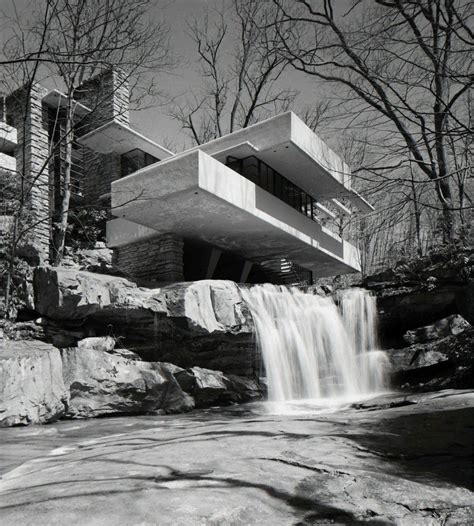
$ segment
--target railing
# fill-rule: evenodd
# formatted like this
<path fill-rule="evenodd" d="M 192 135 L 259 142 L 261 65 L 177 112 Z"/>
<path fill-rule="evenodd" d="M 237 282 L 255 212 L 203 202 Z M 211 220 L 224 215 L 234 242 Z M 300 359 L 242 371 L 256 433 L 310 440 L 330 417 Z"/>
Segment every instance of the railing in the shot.
<path fill-rule="evenodd" d="M 272 194 L 312 220 L 319 221 L 315 199 L 285 177 L 255 156 L 251 156 L 240 159 L 230 156 L 226 158 L 226 165 L 258 186 Z"/>

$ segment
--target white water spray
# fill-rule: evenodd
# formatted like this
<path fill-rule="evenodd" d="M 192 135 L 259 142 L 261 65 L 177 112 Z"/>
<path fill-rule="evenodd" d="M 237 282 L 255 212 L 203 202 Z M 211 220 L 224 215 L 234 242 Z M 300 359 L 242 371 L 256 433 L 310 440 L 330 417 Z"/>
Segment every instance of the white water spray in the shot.
<path fill-rule="evenodd" d="M 265 284 L 242 290 L 243 296 L 249 306 L 255 322 L 258 343 L 265 367 L 270 401 L 280 402 L 311 401 L 321 404 L 334 404 L 362 399 L 383 391 L 386 386 L 386 359 L 384 353 L 376 350 L 376 315 L 375 300 L 368 292 L 361 289 L 352 289 L 339 296 L 342 315 L 333 300 L 301 291 L 297 289 Z"/>

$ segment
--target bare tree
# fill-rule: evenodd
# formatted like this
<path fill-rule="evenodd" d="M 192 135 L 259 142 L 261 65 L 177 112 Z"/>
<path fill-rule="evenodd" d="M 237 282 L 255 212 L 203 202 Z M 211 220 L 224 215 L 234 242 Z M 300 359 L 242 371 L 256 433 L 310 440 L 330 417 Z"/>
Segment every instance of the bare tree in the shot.
<path fill-rule="evenodd" d="M 46 9 L 51 10 L 52 14 L 45 40 L 45 56 L 50 60 L 48 66 L 54 75 L 60 76 L 66 97 L 66 103 L 64 124 L 65 148 L 65 163 L 62 181 L 62 197 L 54 239 L 54 264 L 59 264 L 63 256 L 69 213 L 71 186 L 72 147 L 75 133 L 75 105 L 74 96 L 77 89 L 86 78 L 111 68 L 120 67 L 125 73 L 124 83 L 131 78 L 142 78 L 149 70 L 158 71 L 170 65 L 168 49 L 168 34 L 167 27 L 159 21 L 150 19 L 149 10 L 151 3 L 147 0 L 106 0 L 99 2 L 92 0 L 44 0 Z M 40 35 L 45 31 L 42 22 L 33 26 L 32 35 Z"/>
<path fill-rule="evenodd" d="M 287 64 L 286 58 L 273 52 L 272 41 L 275 37 L 272 31 L 258 32 L 256 27 L 267 23 L 269 14 L 264 3 L 253 0 L 236 0 L 226 11 L 206 12 L 202 18 L 193 20 L 188 26 L 198 54 L 199 73 L 204 83 L 193 96 L 187 96 L 185 101 L 177 105 L 171 114 L 189 133 L 194 143 L 199 144 L 248 126 L 260 119 L 287 110 L 295 98 L 297 91 L 282 87 L 280 81 Z"/>
<path fill-rule="evenodd" d="M 50 138 L 49 154 L 41 165 L 32 170 L 27 169 L 27 149 L 24 141 L 19 145 L 19 166 L 15 175 L 2 174 L 0 203 L 9 219 L 0 249 L 2 262 L 0 275 L 5 291 L 4 300 L 7 317 L 12 314 L 12 294 L 15 287 L 19 250 L 38 225 L 58 221 L 59 227 L 55 240 L 55 264 L 59 263 L 63 255 L 66 229 L 70 212 L 72 149 L 77 128 L 82 125 L 82 119 L 75 115 L 75 89 L 88 77 L 114 67 L 124 70 L 123 81 L 131 83 L 134 89 L 134 102 L 142 101 L 144 96 L 156 93 L 151 75 L 172 65 L 168 47 L 167 27 L 161 22 L 149 19 L 148 10 L 150 2 L 143 0 L 132 0 L 126 3 L 114 0 L 99 3 L 91 0 L 44 0 L 33 15 L 33 24 L 21 13 L 16 13 L 10 25 L 11 35 L 5 47 L 1 81 L 4 92 L 9 92 L 21 85 L 21 99 L 17 102 L 23 106 L 21 130 L 26 130 L 29 117 L 28 101 L 34 85 L 44 77 L 52 74 L 62 82 L 66 96 L 66 109 L 61 111 L 61 120 L 64 124 L 58 140 Z M 66 152 L 60 192 L 61 200 L 59 214 L 46 209 L 39 214 L 30 214 L 31 195 L 41 187 L 47 193 L 52 182 L 45 182 L 43 176 L 55 154 L 60 148 Z M 90 109 L 93 113 L 105 101 L 99 98 Z M 59 124 L 60 107 L 57 107 L 55 127 Z"/>
<path fill-rule="evenodd" d="M 470 203 L 470 196 L 465 194 L 466 185 L 462 186 L 462 203 L 452 190 L 459 170 L 455 167 L 460 158 L 459 147 L 466 147 L 466 139 L 471 136 L 472 130 L 465 102 L 473 83 L 472 66 L 472 52 L 473 34 L 470 28 L 470 2 L 463 0 L 355 0 L 345 12 L 340 4 L 329 0 L 288 2 L 281 0 L 272 0 L 275 10 L 272 23 L 262 27 L 262 31 L 277 31 L 279 51 L 295 68 L 331 86 L 331 92 L 339 96 L 346 119 L 354 129 L 362 122 L 370 128 L 365 139 L 379 151 L 377 161 L 368 169 L 377 178 L 381 173 L 389 182 L 398 176 L 396 170 L 401 170 L 401 179 L 412 179 L 405 169 L 406 164 L 414 164 L 423 176 L 422 184 L 428 183 L 434 190 L 436 202 L 424 203 L 418 198 L 416 202 L 442 210 L 443 239 L 447 242 L 453 239 L 455 219 Z M 392 174 L 388 175 L 387 164 Z"/>

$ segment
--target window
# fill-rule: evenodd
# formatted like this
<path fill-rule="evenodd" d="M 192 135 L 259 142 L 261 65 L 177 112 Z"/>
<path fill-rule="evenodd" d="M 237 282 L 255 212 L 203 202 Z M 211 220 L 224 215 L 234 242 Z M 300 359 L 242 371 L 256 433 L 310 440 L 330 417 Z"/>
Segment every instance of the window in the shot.
<path fill-rule="evenodd" d="M 135 149 L 121 155 L 121 176 L 124 177 L 154 163 L 155 163 L 161 160 L 152 155 L 145 152 L 139 149 Z"/>
<path fill-rule="evenodd" d="M 227 166 L 265 190 L 274 195 L 286 203 L 311 219 L 317 221 L 315 210 L 315 199 L 293 183 L 287 179 L 264 162 L 252 156 L 241 159 L 229 156 L 226 161 Z"/>

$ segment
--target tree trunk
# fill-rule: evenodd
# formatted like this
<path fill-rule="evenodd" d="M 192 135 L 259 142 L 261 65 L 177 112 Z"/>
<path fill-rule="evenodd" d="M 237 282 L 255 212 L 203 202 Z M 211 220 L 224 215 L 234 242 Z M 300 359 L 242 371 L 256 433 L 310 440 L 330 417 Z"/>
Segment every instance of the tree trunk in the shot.
<path fill-rule="evenodd" d="M 58 226 L 54 238 L 54 265 L 59 266 L 63 258 L 68 221 L 71 191 L 72 148 L 73 142 L 73 106 L 71 97 L 69 95 L 66 113 L 65 136 L 65 159 L 64 176 L 62 182 L 62 194 Z M 60 144 L 57 146 L 60 148 Z"/>

